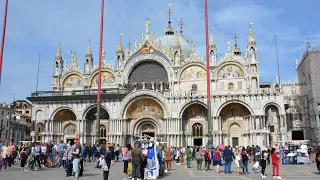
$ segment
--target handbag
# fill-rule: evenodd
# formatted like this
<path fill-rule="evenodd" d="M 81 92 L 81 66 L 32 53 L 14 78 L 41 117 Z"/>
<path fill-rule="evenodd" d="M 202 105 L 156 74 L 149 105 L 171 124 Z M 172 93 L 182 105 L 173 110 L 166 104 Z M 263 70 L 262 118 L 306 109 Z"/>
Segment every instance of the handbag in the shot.
<path fill-rule="evenodd" d="M 109 171 L 109 167 L 107 165 L 103 167 L 102 170 L 103 171 Z"/>

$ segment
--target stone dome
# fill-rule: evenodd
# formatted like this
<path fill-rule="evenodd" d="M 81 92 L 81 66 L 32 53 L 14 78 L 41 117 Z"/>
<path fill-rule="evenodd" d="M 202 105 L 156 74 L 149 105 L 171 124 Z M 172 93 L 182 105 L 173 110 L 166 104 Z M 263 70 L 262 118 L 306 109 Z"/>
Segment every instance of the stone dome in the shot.
<path fill-rule="evenodd" d="M 175 44 L 176 35 L 165 35 L 156 39 L 155 42 L 159 42 L 160 39 L 161 45 L 163 48 L 166 47 L 171 46 L 169 47 L 174 48 Z M 185 38 L 181 35 L 178 36 L 181 48 L 182 55 L 186 57 L 190 56 L 191 52 L 192 52 L 192 48 L 191 46 Z"/>

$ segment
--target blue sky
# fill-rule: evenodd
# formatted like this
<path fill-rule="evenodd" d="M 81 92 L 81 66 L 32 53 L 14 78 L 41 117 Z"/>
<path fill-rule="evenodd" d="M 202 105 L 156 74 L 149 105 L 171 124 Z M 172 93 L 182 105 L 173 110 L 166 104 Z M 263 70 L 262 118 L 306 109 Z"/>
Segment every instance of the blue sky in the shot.
<path fill-rule="evenodd" d="M 7 28 L 3 65 L 2 81 L 0 88 L 0 102 L 10 102 L 14 99 L 25 99 L 31 92 L 35 90 L 38 58 L 38 54 L 41 54 L 39 90 L 51 90 L 52 66 L 58 43 L 61 42 L 63 60 L 71 61 L 71 50 L 77 51 L 79 65 L 83 67 L 84 56 L 88 41 L 90 38 L 96 64 L 98 59 L 100 8 L 100 0 L 69 0 L 65 1 L 23 0 L 10 0 L 9 5 Z M 282 80 L 296 79 L 295 60 L 300 58 L 305 49 L 308 36 L 312 45 L 317 45 L 320 41 L 319 24 L 317 10 L 320 5 L 320 1 L 316 0 L 293 1 L 289 0 L 223 0 L 208 0 L 209 6 L 209 25 L 215 27 L 213 31 L 217 45 L 219 58 L 227 51 L 226 39 L 234 37 L 235 32 L 239 37 L 239 47 L 244 51 L 249 30 L 249 23 L 254 22 L 253 27 L 258 46 L 258 56 L 260 64 L 261 81 L 275 81 L 277 73 L 274 37 L 277 34 L 281 76 Z M 105 11 L 104 46 L 106 50 L 106 57 L 109 62 L 114 63 L 115 53 L 120 32 L 122 34 L 125 48 L 129 38 L 133 41 L 140 40 L 139 34 L 145 31 L 144 21 L 146 17 L 150 17 L 152 31 L 158 36 L 162 36 L 167 25 L 166 7 L 171 3 L 174 13 L 172 19 L 172 24 L 174 28 L 178 27 L 179 18 L 184 17 L 184 33 L 190 40 L 194 40 L 199 54 L 204 57 L 205 38 L 203 0 L 163 0 L 159 1 L 145 0 L 105 0 Z M 4 5 L 5 0 L 0 0 L 0 28 L 2 29 Z"/>

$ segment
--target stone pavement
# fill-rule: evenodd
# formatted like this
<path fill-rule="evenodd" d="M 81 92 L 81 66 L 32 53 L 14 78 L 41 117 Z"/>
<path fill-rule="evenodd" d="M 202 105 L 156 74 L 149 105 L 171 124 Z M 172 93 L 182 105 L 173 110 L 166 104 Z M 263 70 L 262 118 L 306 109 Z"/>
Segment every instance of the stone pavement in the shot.
<path fill-rule="evenodd" d="M 232 180 L 253 180 L 262 179 L 259 173 L 253 174 L 251 168 L 252 164 L 249 165 L 249 175 L 244 176 L 240 176 L 235 173 L 235 163 L 232 164 L 232 174 L 225 174 L 222 172 L 218 174 L 212 169 L 215 167 L 211 166 L 211 171 L 196 171 L 196 162 L 192 161 L 191 168 L 187 169 L 184 165 L 176 165 L 174 162 L 172 171 L 166 173 L 164 177 L 158 178 L 164 180 L 189 180 L 202 179 L 207 180 L 218 179 L 225 180 L 232 178 Z M 50 168 L 52 169 L 44 168 L 39 170 L 35 172 L 33 171 L 26 172 L 20 171 L 20 167 L 18 165 L 14 165 L 11 170 L 3 171 L 3 169 L 0 173 L 0 179 L 7 180 L 5 179 L 20 180 L 52 180 L 65 179 L 70 180 L 74 177 L 65 177 L 65 170 L 58 168 Z M 281 178 L 286 180 L 290 179 L 292 180 L 296 179 L 309 180 L 319 179 L 320 175 L 317 171 L 316 167 L 313 163 L 312 165 L 280 165 L 280 175 L 283 177 Z M 93 163 L 86 163 L 85 166 L 84 176 L 79 179 L 94 180 L 102 180 L 102 174 L 101 170 L 93 168 Z M 117 162 L 114 167 L 112 167 L 109 180 L 122 180 L 123 174 L 122 176 L 123 162 Z M 267 179 L 273 179 L 271 175 L 271 166 L 267 166 L 266 173 L 268 175 Z M 221 166 L 220 171 L 223 170 Z"/>

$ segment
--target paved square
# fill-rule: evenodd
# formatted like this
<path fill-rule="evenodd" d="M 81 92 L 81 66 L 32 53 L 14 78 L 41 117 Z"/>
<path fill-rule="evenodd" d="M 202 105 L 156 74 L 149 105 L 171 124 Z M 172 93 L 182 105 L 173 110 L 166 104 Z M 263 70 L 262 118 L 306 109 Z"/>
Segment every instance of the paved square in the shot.
<path fill-rule="evenodd" d="M 254 180 L 261 179 L 260 173 L 253 174 L 251 168 L 249 168 L 249 175 L 245 176 L 240 176 L 235 173 L 235 164 L 232 164 L 232 174 L 225 174 L 222 172 L 218 174 L 214 172 L 214 168 L 212 165 L 210 171 L 196 171 L 196 162 L 192 160 L 192 164 L 190 169 L 186 169 L 185 165 L 176 165 L 174 162 L 172 171 L 166 173 L 164 177 L 158 178 L 165 180 L 187 180 L 202 179 L 206 180 L 213 179 L 219 179 L 223 180 L 232 178 L 232 180 Z M 50 169 L 46 168 L 36 171 L 37 172 L 31 171 L 27 172 L 21 171 L 19 165 L 14 165 L 12 169 L 5 172 L 2 170 L 0 173 L 0 179 L 25 180 L 44 180 L 73 179 L 73 177 L 65 177 L 65 171 L 60 168 L 52 168 Z M 286 180 L 290 179 L 294 180 L 295 179 L 310 180 L 319 179 L 320 175 L 317 170 L 314 164 L 310 165 L 280 165 L 280 174 L 282 178 Z M 84 176 L 79 179 L 94 180 L 102 180 L 102 172 L 98 169 L 93 168 L 93 163 L 86 163 L 85 166 Z M 123 162 L 117 162 L 114 167 L 112 167 L 109 180 L 122 180 L 123 178 L 122 172 L 123 166 Z M 268 175 L 267 179 L 273 179 L 271 175 L 271 166 L 269 165 L 266 170 L 266 174 Z M 220 171 L 223 170 L 221 166 Z M 252 163 L 248 166 L 251 167 Z"/>

